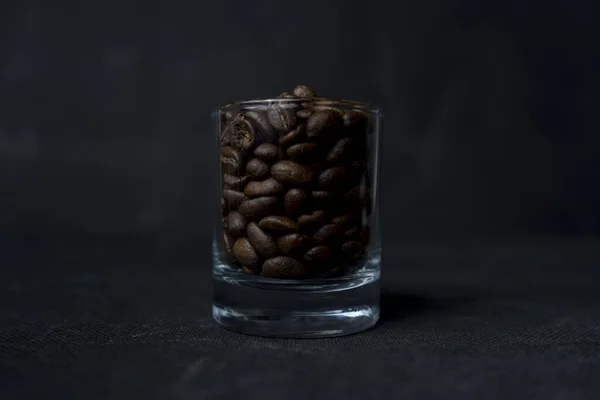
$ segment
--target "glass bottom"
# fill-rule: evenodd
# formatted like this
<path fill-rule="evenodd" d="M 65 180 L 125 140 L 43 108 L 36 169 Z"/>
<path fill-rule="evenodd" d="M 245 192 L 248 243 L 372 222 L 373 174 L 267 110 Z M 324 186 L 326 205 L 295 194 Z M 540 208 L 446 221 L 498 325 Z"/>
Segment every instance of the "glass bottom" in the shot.
<path fill-rule="evenodd" d="M 214 320 L 226 329 L 241 333 L 267 337 L 298 338 L 343 336 L 366 330 L 374 326 L 379 318 L 379 276 L 380 258 L 377 250 L 376 255 L 371 252 L 364 267 L 350 275 L 337 278 L 302 280 L 274 279 L 248 275 L 235 271 L 215 260 L 213 314 Z"/>

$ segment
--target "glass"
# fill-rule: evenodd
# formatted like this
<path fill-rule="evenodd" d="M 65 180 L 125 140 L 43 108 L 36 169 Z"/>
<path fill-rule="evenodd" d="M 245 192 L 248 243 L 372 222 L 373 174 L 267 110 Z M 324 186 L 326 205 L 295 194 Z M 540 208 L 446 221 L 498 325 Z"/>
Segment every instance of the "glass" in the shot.
<path fill-rule="evenodd" d="M 346 335 L 367 329 L 375 325 L 379 317 L 379 286 L 381 255 L 381 243 L 378 213 L 378 189 L 381 113 L 376 107 L 360 102 L 314 98 L 278 98 L 240 102 L 218 108 L 214 114 L 220 165 L 217 185 L 218 217 L 215 225 L 213 245 L 213 272 L 214 288 L 213 317 L 221 326 L 234 331 L 262 336 L 287 337 L 317 337 Z"/>

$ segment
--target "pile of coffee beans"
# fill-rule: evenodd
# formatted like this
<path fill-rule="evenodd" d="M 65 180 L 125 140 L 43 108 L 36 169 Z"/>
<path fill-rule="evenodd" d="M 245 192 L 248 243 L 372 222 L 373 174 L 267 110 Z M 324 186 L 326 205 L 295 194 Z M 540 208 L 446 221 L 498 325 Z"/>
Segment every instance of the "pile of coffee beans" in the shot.
<path fill-rule="evenodd" d="M 309 87 L 300 84 L 290 93 L 283 93 L 275 100 L 260 102 L 245 102 L 238 106 L 224 107 L 221 116 L 221 153 L 223 249 L 227 264 L 241 268 L 244 272 L 268 277 L 293 279 L 340 276 L 363 259 L 369 236 L 366 216 L 370 214 L 367 137 L 370 126 L 369 113 L 344 102 L 322 99 Z"/>

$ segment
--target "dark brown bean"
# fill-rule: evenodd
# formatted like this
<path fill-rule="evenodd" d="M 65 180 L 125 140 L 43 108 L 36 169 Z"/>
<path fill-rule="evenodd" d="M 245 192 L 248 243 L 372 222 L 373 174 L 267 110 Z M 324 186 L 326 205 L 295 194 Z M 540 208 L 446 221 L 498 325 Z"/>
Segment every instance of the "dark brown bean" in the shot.
<path fill-rule="evenodd" d="M 315 111 L 307 121 L 306 128 L 306 133 L 309 138 L 328 136 L 342 126 L 342 118 L 339 112 L 330 109 L 326 110 Z"/>
<path fill-rule="evenodd" d="M 277 256 L 279 257 L 269 258 L 263 263 L 261 275 L 274 278 L 297 278 L 304 277 L 307 273 L 306 267 L 294 258 L 282 256 Z"/>
<path fill-rule="evenodd" d="M 337 216 L 331 219 L 331 222 L 337 225 L 339 231 L 349 229 L 354 222 L 358 219 L 358 215 L 354 212 L 350 212 L 339 216 Z"/>
<path fill-rule="evenodd" d="M 349 110 L 344 112 L 343 119 L 344 126 L 351 128 L 360 128 L 365 129 L 368 122 L 368 114 L 363 111 L 355 110 Z"/>
<path fill-rule="evenodd" d="M 326 261 L 331 257 L 331 250 L 326 246 L 317 246 L 307 251 L 304 257 L 306 261 L 311 262 L 318 263 Z"/>
<path fill-rule="evenodd" d="M 306 127 L 304 124 L 300 124 L 294 129 L 287 133 L 283 135 L 279 138 L 279 142 L 280 146 L 284 147 L 284 148 L 301 141 L 305 138 L 306 131 Z"/>
<path fill-rule="evenodd" d="M 313 236 L 313 243 L 319 245 L 323 245 L 327 243 L 334 237 L 337 232 L 337 228 L 335 224 L 326 224 L 319 229 Z"/>
<path fill-rule="evenodd" d="M 331 163 L 336 163 L 346 161 L 352 158 L 352 145 L 353 143 L 351 138 L 346 137 L 339 140 L 336 143 L 327 155 L 326 160 Z"/>
<path fill-rule="evenodd" d="M 287 184 L 295 184 L 299 185 L 309 183 L 312 179 L 314 174 L 313 170 L 307 167 L 290 160 L 284 160 L 278 162 L 271 167 L 271 175 L 280 182 Z"/>
<path fill-rule="evenodd" d="M 237 260 L 243 265 L 253 271 L 258 271 L 260 267 L 260 260 L 258 255 L 256 251 L 252 246 L 247 238 L 239 238 L 233 246 L 233 252 Z"/>
<path fill-rule="evenodd" d="M 270 124 L 267 117 L 263 111 L 246 111 L 244 114 L 245 118 L 251 121 L 256 128 L 257 132 L 257 141 L 256 145 L 262 144 L 263 142 L 268 141 L 273 138 L 274 132 L 273 128 Z M 258 137 L 260 133 L 260 139 Z"/>
<path fill-rule="evenodd" d="M 276 161 L 278 157 L 278 148 L 276 145 L 269 143 L 263 143 L 256 148 L 254 152 L 255 156 L 264 161 L 270 163 Z"/>
<path fill-rule="evenodd" d="M 283 185 L 274 178 L 269 178 L 262 181 L 252 181 L 247 184 L 244 190 L 244 194 L 249 197 L 276 196 L 280 195 L 284 190 Z"/>
<path fill-rule="evenodd" d="M 358 238 L 359 234 L 359 231 L 357 226 L 354 226 L 344 232 L 343 236 L 350 239 L 354 239 Z"/>
<path fill-rule="evenodd" d="M 247 218 L 254 219 L 259 219 L 264 217 L 272 213 L 275 209 L 277 207 L 278 201 L 276 197 L 257 197 L 259 198 L 251 199 L 247 200 L 240 204 L 238 211 Z"/>
<path fill-rule="evenodd" d="M 314 157 L 317 152 L 318 148 L 317 143 L 301 143 L 290 146 L 287 150 L 287 154 L 291 157 L 290 158 L 296 161 L 301 160 L 306 160 Z"/>
<path fill-rule="evenodd" d="M 276 130 L 280 132 L 287 131 L 293 128 L 296 123 L 296 107 L 292 105 L 281 105 L 273 104 L 268 108 L 267 113 L 267 117 L 272 127 Z"/>
<path fill-rule="evenodd" d="M 225 208 L 233 209 L 237 209 L 242 203 L 248 199 L 242 192 L 226 189 L 223 192 L 223 198 L 225 202 Z"/>
<path fill-rule="evenodd" d="M 295 254 L 302 251 L 306 247 L 309 242 L 309 238 L 301 234 L 294 233 L 280 237 L 277 242 L 277 246 L 282 253 L 287 254 Z"/>
<path fill-rule="evenodd" d="M 298 97 L 293 94 L 286 92 L 284 92 L 282 93 L 277 97 L 282 98 L 296 98 Z"/>
<path fill-rule="evenodd" d="M 305 85 L 297 85 L 292 92 L 292 94 L 299 98 L 312 98 L 317 97 L 317 95 L 315 91 L 311 88 Z"/>
<path fill-rule="evenodd" d="M 274 232 L 281 233 L 290 233 L 298 231 L 299 227 L 297 223 L 292 219 L 288 217 L 280 216 L 267 216 L 260 220 L 259 224 L 258 224 L 260 228 L 269 230 Z"/>
<path fill-rule="evenodd" d="M 270 169 L 268 164 L 258 158 L 253 158 L 247 163 L 246 167 L 246 171 L 247 175 L 255 179 L 261 179 L 266 177 L 269 173 Z"/>
<path fill-rule="evenodd" d="M 284 199 L 284 204 L 286 212 L 290 215 L 294 215 L 301 212 L 305 204 L 307 197 L 306 192 L 301 189 L 296 188 L 292 188 L 285 194 Z"/>
<path fill-rule="evenodd" d="M 316 230 L 324 221 L 326 217 L 326 213 L 322 210 L 318 210 L 308 215 L 303 215 L 298 218 L 298 224 L 301 230 L 305 232 L 312 232 Z"/>
<path fill-rule="evenodd" d="M 346 177 L 347 173 L 347 169 L 342 166 L 337 166 L 325 170 L 320 173 L 317 181 L 319 186 L 326 189 L 332 188 L 343 183 Z"/>
<path fill-rule="evenodd" d="M 245 217 L 238 212 L 233 211 L 228 214 L 227 220 L 227 227 L 229 232 L 233 237 L 238 238 L 244 235 L 246 230 L 247 223 Z"/>
<path fill-rule="evenodd" d="M 296 113 L 297 118 L 302 119 L 309 119 L 313 112 L 310 108 L 304 108 L 299 110 Z"/>
<path fill-rule="evenodd" d="M 224 188 L 228 189 L 239 190 L 243 188 L 250 178 L 246 176 L 242 176 L 240 177 L 236 176 L 225 173 L 224 175 L 223 173 L 223 184 Z"/>
<path fill-rule="evenodd" d="M 221 152 L 220 159 L 222 168 L 224 172 L 235 175 L 239 175 L 243 172 L 244 162 L 244 158 L 243 154 L 239 151 L 229 146 L 221 147 Z"/>
<path fill-rule="evenodd" d="M 235 240 L 229 233 L 225 232 L 223 234 L 223 243 L 224 251 L 226 262 L 233 263 L 237 261 L 233 253 L 233 246 L 235 242 Z"/>
<path fill-rule="evenodd" d="M 351 241 L 344 243 L 341 247 L 341 251 L 346 259 L 351 260 L 358 258 L 362 253 L 364 249 L 362 244 L 357 241 Z"/>
<path fill-rule="evenodd" d="M 240 151 L 247 151 L 254 147 L 257 141 L 257 133 L 253 125 L 244 115 L 240 115 L 230 123 L 223 134 L 229 138 L 229 142 L 231 146 Z"/>
<path fill-rule="evenodd" d="M 242 272 L 249 275 L 255 275 L 256 273 L 250 269 L 244 266 L 242 266 Z"/>
<path fill-rule="evenodd" d="M 270 257 L 275 255 L 277 251 L 277 246 L 274 240 L 267 234 L 255 223 L 251 221 L 247 228 L 247 235 L 248 239 L 254 248 L 261 254 L 267 257 Z"/>

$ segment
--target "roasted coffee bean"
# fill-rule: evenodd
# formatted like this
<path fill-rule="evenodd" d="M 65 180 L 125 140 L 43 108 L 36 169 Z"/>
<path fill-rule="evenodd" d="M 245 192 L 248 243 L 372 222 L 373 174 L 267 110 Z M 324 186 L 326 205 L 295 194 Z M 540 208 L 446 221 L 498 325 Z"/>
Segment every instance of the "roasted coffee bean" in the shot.
<path fill-rule="evenodd" d="M 307 160 L 316 155 L 319 146 L 315 143 L 300 143 L 291 146 L 287 149 L 287 153 L 292 160 L 298 161 Z"/>
<path fill-rule="evenodd" d="M 279 181 L 285 184 L 294 184 L 299 185 L 306 184 L 312 181 L 314 173 L 313 170 L 307 167 L 290 160 L 284 160 L 278 162 L 271 167 L 271 175 Z"/>
<path fill-rule="evenodd" d="M 282 256 L 277 256 L 279 257 L 269 258 L 263 263 L 261 275 L 274 278 L 299 278 L 303 277 L 307 274 L 307 270 L 305 266 L 294 258 Z"/>
<path fill-rule="evenodd" d="M 354 226 L 344 232 L 343 236 L 349 239 L 353 239 L 358 238 L 359 234 L 359 230 L 358 230 L 357 226 Z"/>
<path fill-rule="evenodd" d="M 313 236 L 313 243 L 319 245 L 323 245 L 329 242 L 335 236 L 337 232 L 337 228 L 335 224 L 326 224 L 319 229 Z"/>
<path fill-rule="evenodd" d="M 274 129 L 280 132 L 287 131 L 293 128 L 296 123 L 296 107 L 289 105 L 279 105 L 275 104 L 270 106 L 267 112 L 268 121 Z"/>
<path fill-rule="evenodd" d="M 341 246 L 341 251 L 345 258 L 349 260 L 353 260 L 359 257 L 362 253 L 364 249 L 362 244 L 357 241 L 348 241 Z"/>
<path fill-rule="evenodd" d="M 346 138 L 339 139 L 327 155 L 326 160 L 331 163 L 337 163 L 346 161 L 352 158 L 353 143 L 351 138 L 346 137 Z"/>
<path fill-rule="evenodd" d="M 251 244 L 248 239 L 244 237 L 237 240 L 233 246 L 233 252 L 236 258 L 242 265 L 255 272 L 259 270 L 260 266 L 260 260 L 258 254 Z"/>
<path fill-rule="evenodd" d="M 313 201 L 313 203 L 323 204 L 327 204 L 331 198 L 331 196 L 329 192 L 325 191 L 312 191 L 311 194 L 311 198 Z"/>
<path fill-rule="evenodd" d="M 311 88 L 307 86 L 303 85 L 297 85 L 292 92 L 296 97 L 301 98 L 312 98 L 317 97 L 317 95 L 315 91 Z"/>
<path fill-rule="evenodd" d="M 229 124 L 225 131 L 224 135 L 228 136 L 230 145 L 240 151 L 247 151 L 254 147 L 257 142 L 257 133 L 252 122 L 243 115 L 240 115 Z"/>
<path fill-rule="evenodd" d="M 257 197 L 259 198 L 250 199 L 243 202 L 239 205 L 238 211 L 247 218 L 254 219 L 259 219 L 264 217 L 272 213 L 276 209 L 278 202 L 277 197 Z"/>
<path fill-rule="evenodd" d="M 317 263 L 323 262 L 329 260 L 331 256 L 331 250 L 326 246 L 316 246 L 311 249 L 306 253 L 304 257 L 306 261 L 310 262 Z"/>
<path fill-rule="evenodd" d="M 231 209 L 231 210 L 236 209 L 245 201 L 249 199 L 241 192 L 227 189 L 223 190 L 223 198 L 225 205 L 225 207 Z"/>
<path fill-rule="evenodd" d="M 347 169 L 342 166 L 336 166 L 323 171 L 319 174 L 317 182 L 320 187 L 325 189 L 329 189 L 338 186 L 344 182 L 344 178 L 346 178 L 347 173 Z"/>
<path fill-rule="evenodd" d="M 296 117 L 299 119 L 309 119 L 313 112 L 312 109 L 308 108 L 304 108 L 297 111 L 296 112 Z"/>
<path fill-rule="evenodd" d="M 244 190 L 244 194 L 249 197 L 277 196 L 285 190 L 282 184 L 273 178 L 269 178 L 262 181 L 252 181 L 247 184 Z"/>
<path fill-rule="evenodd" d="M 288 217 L 280 216 L 267 216 L 260 220 L 259 224 L 258 224 L 260 228 L 279 233 L 290 233 L 298 231 L 299 227 L 296 221 Z"/>
<path fill-rule="evenodd" d="M 255 273 L 255 272 L 248 268 L 244 266 L 242 266 L 242 272 L 249 275 L 254 275 Z"/>
<path fill-rule="evenodd" d="M 352 225 L 352 224 L 356 222 L 358 218 L 357 214 L 353 212 L 350 212 L 333 218 L 332 217 L 331 222 L 337 225 L 339 231 L 345 230 L 349 229 Z"/>
<path fill-rule="evenodd" d="M 248 176 L 236 176 L 225 173 L 224 175 L 223 173 L 223 182 L 224 188 L 228 189 L 239 190 L 243 188 L 247 182 L 248 182 L 249 178 Z"/>
<path fill-rule="evenodd" d="M 256 223 L 252 222 L 248 224 L 247 231 L 247 235 L 248 239 L 252 245 L 258 252 L 264 256 L 269 257 L 274 256 L 277 251 L 277 246 L 274 240 L 267 234 L 256 224 Z"/>
<path fill-rule="evenodd" d="M 233 211 L 228 214 L 227 220 L 227 227 L 228 231 L 233 237 L 237 238 L 245 234 L 246 230 L 247 223 L 245 217 L 238 212 Z"/>
<path fill-rule="evenodd" d="M 222 168 L 225 173 L 236 175 L 240 175 L 243 171 L 244 163 L 244 159 L 243 154 L 239 151 L 229 146 L 221 147 L 221 154 L 220 159 Z"/>
<path fill-rule="evenodd" d="M 307 195 L 305 191 L 301 189 L 296 188 L 292 188 L 285 194 L 284 199 L 284 206 L 287 214 L 292 215 L 297 214 L 301 212 L 305 204 L 307 199 Z"/>
<path fill-rule="evenodd" d="M 283 253 L 288 255 L 293 254 L 300 252 L 307 246 L 309 242 L 309 238 L 304 235 L 296 233 L 285 235 L 278 239 L 277 244 L 278 249 Z"/>
<path fill-rule="evenodd" d="M 362 128 L 364 128 L 368 122 L 368 115 L 364 111 L 354 110 L 349 110 L 344 112 L 343 116 L 343 120 L 344 126 L 348 127 L 352 127 L 359 126 Z"/>
<path fill-rule="evenodd" d="M 318 138 L 335 134 L 338 129 L 342 126 L 342 117 L 338 112 L 331 110 L 321 110 L 313 113 L 307 121 L 306 128 L 306 133 L 309 138 L 317 137 Z"/>
<path fill-rule="evenodd" d="M 255 156 L 264 161 L 268 163 L 275 162 L 278 158 L 278 153 L 279 149 L 276 145 L 269 143 L 263 143 L 256 148 L 254 152 Z"/>
<path fill-rule="evenodd" d="M 270 172 L 270 168 L 268 164 L 258 158 L 253 158 L 247 163 L 246 167 L 246 171 L 247 175 L 255 179 L 261 179 L 267 176 Z"/>
<path fill-rule="evenodd" d="M 264 112 L 260 111 L 246 111 L 244 114 L 245 118 L 251 120 L 257 131 L 257 138 L 260 137 L 260 143 L 255 143 L 258 145 L 264 142 L 268 142 L 273 138 L 274 130 L 270 124 L 267 117 Z"/>
<path fill-rule="evenodd" d="M 279 138 L 279 144 L 284 148 L 301 141 L 306 138 L 306 126 L 303 124 L 299 124 L 296 128 L 285 134 Z"/>
<path fill-rule="evenodd" d="M 319 226 L 325 221 L 326 217 L 326 213 L 322 210 L 318 210 L 308 215 L 303 215 L 298 218 L 298 224 L 300 228 L 303 232 L 311 232 L 316 231 Z"/>
<path fill-rule="evenodd" d="M 229 233 L 225 232 L 223 234 L 223 244 L 225 257 L 226 261 L 230 263 L 233 263 L 238 262 L 237 261 L 233 253 L 233 246 L 235 242 L 235 240 Z"/>

